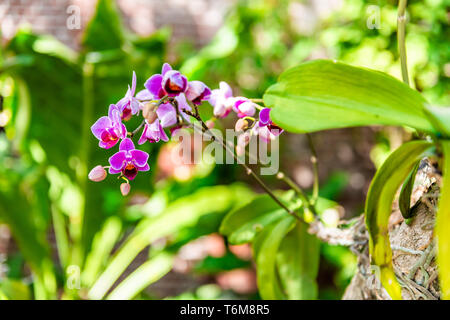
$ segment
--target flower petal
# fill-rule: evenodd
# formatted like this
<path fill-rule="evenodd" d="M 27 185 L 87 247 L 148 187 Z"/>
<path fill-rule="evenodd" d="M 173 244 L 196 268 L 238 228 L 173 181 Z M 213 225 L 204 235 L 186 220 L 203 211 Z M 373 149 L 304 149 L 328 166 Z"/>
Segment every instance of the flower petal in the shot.
<path fill-rule="evenodd" d="M 164 141 L 165 142 L 167 142 L 169 139 L 162 126 L 160 125 L 159 124 L 160 134 L 160 139 Z"/>
<path fill-rule="evenodd" d="M 132 82 L 131 92 L 130 93 L 132 97 L 134 97 L 136 89 L 136 85 L 137 79 L 135 71 L 133 71 Z"/>
<path fill-rule="evenodd" d="M 126 152 L 124 151 L 119 151 L 109 158 L 109 162 L 112 168 L 116 170 L 122 170 L 126 162 Z"/>
<path fill-rule="evenodd" d="M 130 151 L 135 149 L 134 143 L 133 143 L 131 139 L 127 138 L 123 140 L 122 141 L 120 144 L 119 149 L 121 151 Z"/>
<path fill-rule="evenodd" d="M 161 122 L 161 125 L 164 127 L 172 126 L 172 125 L 176 124 L 177 120 L 176 119 L 176 111 L 174 107 L 170 104 L 164 104 L 160 106 L 159 106 L 156 112 Z"/>
<path fill-rule="evenodd" d="M 116 174 L 121 173 L 122 170 L 121 169 L 119 170 L 113 169 L 115 168 L 110 167 L 109 169 L 109 173 L 112 174 Z"/>
<path fill-rule="evenodd" d="M 100 118 L 91 126 L 91 130 L 93 134 L 97 139 L 101 140 L 101 136 L 104 130 L 107 128 L 111 127 L 112 124 L 110 119 L 108 117 L 104 116 Z"/>
<path fill-rule="evenodd" d="M 162 76 L 164 76 L 168 71 L 172 70 L 172 66 L 171 68 L 170 64 L 166 63 L 164 63 L 162 69 Z"/>
<path fill-rule="evenodd" d="M 156 98 L 160 98 L 162 97 L 161 95 L 163 90 L 162 88 L 162 84 L 163 76 L 159 74 L 154 75 L 148 79 L 144 85 L 147 90 L 153 95 L 156 100 Z"/>
<path fill-rule="evenodd" d="M 262 109 L 259 115 L 260 119 L 260 123 L 264 125 L 268 125 L 271 122 L 270 117 L 270 108 L 266 108 Z"/>
<path fill-rule="evenodd" d="M 144 129 L 142 133 L 140 139 L 139 137 L 138 144 L 140 145 L 144 144 L 147 140 L 147 136 L 148 124 L 145 124 Z"/>
<path fill-rule="evenodd" d="M 221 81 L 219 85 L 220 89 L 220 90 L 225 98 L 233 97 L 232 96 L 232 91 L 231 87 L 226 83 L 227 82 Z"/>
<path fill-rule="evenodd" d="M 138 171 L 149 171 L 150 169 L 149 165 L 147 164 L 149 163 L 145 164 L 144 166 L 140 167 L 138 167 Z"/>
<path fill-rule="evenodd" d="M 146 152 L 139 150 L 131 150 L 130 152 L 136 164 L 136 165 L 140 166 L 140 167 L 145 165 L 147 163 L 149 156 L 150 155 Z"/>
<path fill-rule="evenodd" d="M 136 94 L 136 98 L 139 100 L 153 100 L 154 98 L 153 94 L 150 93 L 147 89 L 143 89 Z"/>

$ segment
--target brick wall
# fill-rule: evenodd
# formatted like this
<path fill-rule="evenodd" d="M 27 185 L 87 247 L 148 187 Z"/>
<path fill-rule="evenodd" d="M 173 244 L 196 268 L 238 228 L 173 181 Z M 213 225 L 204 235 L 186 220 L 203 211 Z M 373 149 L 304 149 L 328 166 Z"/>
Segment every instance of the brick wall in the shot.
<path fill-rule="evenodd" d="M 155 30 L 166 25 L 172 26 L 174 40 L 187 38 L 192 40 L 196 45 L 200 46 L 208 42 L 223 23 L 223 17 L 233 0 L 116 0 L 126 26 L 136 33 L 143 35 L 151 34 Z M 82 32 L 94 11 L 96 0 L 0 0 L 0 26 L 3 41 L 10 39 L 15 33 L 20 24 L 29 24 L 34 32 L 52 34 L 60 40 L 73 48 L 77 48 L 79 39 Z M 80 11 L 81 29 L 70 30 L 67 26 L 67 19 L 75 12 L 70 10 L 76 5 Z"/>

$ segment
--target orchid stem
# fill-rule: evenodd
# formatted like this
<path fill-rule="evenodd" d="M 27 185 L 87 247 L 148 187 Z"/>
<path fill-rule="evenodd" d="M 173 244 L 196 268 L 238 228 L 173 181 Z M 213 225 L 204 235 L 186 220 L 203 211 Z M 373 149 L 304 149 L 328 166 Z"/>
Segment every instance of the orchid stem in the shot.
<path fill-rule="evenodd" d="M 128 133 L 131 138 L 132 138 L 142 129 L 145 124 L 145 120 L 143 120 L 141 124 L 133 131 L 129 133 Z"/>
<path fill-rule="evenodd" d="M 237 163 L 239 163 L 245 169 L 247 174 L 252 176 L 255 180 L 274 201 L 289 214 L 296 218 L 298 220 L 303 221 L 295 212 L 291 210 L 284 204 L 281 201 L 270 189 L 253 170 L 244 163 L 239 161 L 238 157 L 236 155 L 224 141 L 219 138 L 208 128 L 206 124 L 201 118 L 198 113 L 194 113 L 186 109 L 182 111 L 193 117 L 200 122 L 202 126 L 204 131 L 211 135 L 212 139 L 219 142 L 221 144 L 225 151 L 231 154 Z"/>
<path fill-rule="evenodd" d="M 398 29 L 397 34 L 398 48 L 400 57 L 402 76 L 404 82 L 409 86 L 409 78 L 407 66 L 406 43 L 405 45 L 406 22 L 406 12 L 407 0 L 399 0 L 398 11 L 397 25 Z"/>
<path fill-rule="evenodd" d="M 280 171 L 277 175 L 277 179 L 284 181 L 290 188 L 294 190 L 302 201 L 306 208 L 315 216 L 317 216 L 317 214 L 313 205 L 308 199 L 307 195 L 304 192 L 291 178 L 287 177 L 284 173 Z"/>
<path fill-rule="evenodd" d="M 315 147 L 311 135 L 307 133 L 306 135 L 311 153 L 311 162 L 313 166 L 314 179 L 312 196 L 311 200 L 311 204 L 314 205 L 316 202 L 318 198 L 319 194 L 319 183 L 318 166 L 317 155 Z"/>

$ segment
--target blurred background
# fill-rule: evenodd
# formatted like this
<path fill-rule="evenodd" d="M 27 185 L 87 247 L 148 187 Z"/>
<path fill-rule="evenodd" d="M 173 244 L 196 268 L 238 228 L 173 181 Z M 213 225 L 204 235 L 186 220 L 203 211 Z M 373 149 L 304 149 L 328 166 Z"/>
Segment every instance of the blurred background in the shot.
<path fill-rule="evenodd" d="M 92 167 L 105 163 L 112 152 L 99 149 L 89 129 L 96 119 L 105 114 L 108 106 L 123 97 L 134 69 L 138 76 L 138 88 L 167 61 L 192 79 L 202 80 L 213 89 L 222 81 L 229 82 L 236 94 L 258 99 L 283 70 L 309 60 L 326 58 L 383 71 L 401 79 L 396 39 L 397 1 L 373 0 L 188 0 L 1 0 L 0 7 L 1 47 L 0 70 L 0 298 L 88 298 L 87 288 L 99 288 L 98 278 L 107 279 L 109 284 L 90 297 L 103 297 L 101 291 L 109 292 L 130 275 L 145 274 L 140 287 L 127 282 L 128 294 L 115 297 L 147 299 L 173 298 L 177 299 L 258 298 L 251 248 L 246 245 L 230 246 L 218 232 L 221 219 L 238 203 L 262 191 L 236 165 L 213 165 L 178 166 L 170 160 L 174 149 L 173 143 L 145 145 L 150 157 L 151 172 L 134 180 L 131 196 L 124 198 L 120 195 L 119 184 L 112 176 L 100 184 L 87 181 L 87 174 Z M 343 209 L 342 217 L 348 219 L 362 213 L 367 188 L 377 166 L 411 134 L 399 128 L 354 128 L 313 134 L 319 161 L 321 196 L 339 202 Z M 450 3 L 445 0 L 427 0 L 408 2 L 407 49 L 411 84 L 434 105 L 450 106 Z M 356 259 L 347 248 L 322 244 L 318 279 L 319 299 L 340 299 L 356 268 Z M 283 134 L 280 146 L 281 169 L 307 190 L 312 187 L 313 177 L 307 140 L 301 135 Z M 264 177 L 275 190 L 285 188 L 273 177 Z M 158 266 L 156 275 L 145 273 L 146 264 Z M 201 111 L 208 117 L 212 112 L 206 103 Z M 230 128 L 235 124 L 231 120 L 222 122 L 221 127 Z M 111 262 L 112 253 L 123 258 Z M 144 241 L 132 242 L 145 234 Z M 108 269 L 111 263 L 120 267 Z"/>

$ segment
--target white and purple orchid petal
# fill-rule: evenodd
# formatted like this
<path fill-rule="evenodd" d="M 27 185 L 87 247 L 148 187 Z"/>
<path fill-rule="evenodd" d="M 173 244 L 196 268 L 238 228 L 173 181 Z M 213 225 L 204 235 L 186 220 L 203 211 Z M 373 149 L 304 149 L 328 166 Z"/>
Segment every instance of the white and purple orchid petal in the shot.
<path fill-rule="evenodd" d="M 131 102 L 130 103 L 131 110 L 133 115 L 137 114 L 141 109 L 141 105 L 139 101 L 135 98 L 132 98 Z"/>
<path fill-rule="evenodd" d="M 223 96 L 222 95 L 220 90 L 219 89 L 215 89 L 211 91 L 211 94 L 209 99 L 208 101 L 214 108 L 219 102 L 220 101 L 224 100 L 220 98 Z"/>
<path fill-rule="evenodd" d="M 178 104 L 178 109 L 180 112 L 183 118 L 188 122 L 190 122 L 190 116 L 183 111 L 183 110 L 192 111 L 192 109 L 190 105 L 188 103 L 184 94 L 181 94 L 175 98 Z"/>
<path fill-rule="evenodd" d="M 130 153 L 136 165 L 140 167 L 145 165 L 147 163 L 149 156 L 150 155 L 146 152 L 140 150 L 134 149 L 136 150 L 131 150 Z"/>
<path fill-rule="evenodd" d="M 149 164 L 147 162 L 144 166 L 140 167 L 138 167 L 138 171 L 145 171 L 143 172 L 148 171 L 150 170 Z"/>
<path fill-rule="evenodd" d="M 166 63 L 164 63 L 162 67 L 162 76 L 164 76 L 168 71 L 172 70 L 172 68 L 170 64 Z"/>
<path fill-rule="evenodd" d="M 147 136 L 148 124 L 146 123 L 144 127 L 144 129 L 142 133 L 140 139 L 139 137 L 138 144 L 141 145 L 148 141 Z"/>
<path fill-rule="evenodd" d="M 112 168 L 116 170 L 120 170 L 123 169 L 126 163 L 126 156 L 127 156 L 125 151 L 120 151 L 116 153 L 109 158 L 109 162 Z"/>
<path fill-rule="evenodd" d="M 111 167 L 109 169 L 109 173 L 112 174 L 117 174 L 121 172 L 123 170 L 121 169 L 117 170 Z"/>
<path fill-rule="evenodd" d="M 270 114 L 271 109 L 269 108 L 265 108 L 263 109 L 262 109 L 259 115 L 261 125 L 267 125 L 271 123 Z"/>
<path fill-rule="evenodd" d="M 224 97 L 224 98 L 228 98 L 232 97 L 232 91 L 231 87 L 226 83 L 227 82 L 221 81 L 219 85 L 220 91 Z"/>
<path fill-rule="evenodd" d="M 254 115 L 256 111 L 255 104 L 252 102 L 248 100 L 242 102 L 240 101 L 235 104 L 235 106 L 237 110 L 238 117 L 242 118 L 248 116 L 252 116 Z"/>
<path fill-rule="evenodd" d="M 109 108 L 108 115 L 111 121 L 113 126 L 116 125 L 118 125 L 122 123 L 121 118 L 121 114 L 123 113 L 123 109 L 122 109 L 117 105 L 111 104 Z"/>
<path fill-rule="evenodd" d="M 133 71 L 132 81 L 132 85 L 130 93 L 131 97 L 134 97 L 136 89 L 137 77 L 135 71 Z"/>
<path fill-rule="evenodd" d="M 174 70 L 168 70 L 163 77 L 162 82 L 162 87 L 167 94 L 168 96 L 172 97 L 176 96 L 182 92 L 185 92 L 187 88 L 187 84 L 188 84 L 187 78 L 178 71 Z"/>
<path fill-rule="evenodd" d="M 101 140 L 103 131 L 112 126 L 112 123 L 109 117 L 104 116 L 100 118 L 91 126 L 91 130 L 93 134 L 97 139 Z"/>
<path fill-rule="evenodd" d="M 148 79 L 144 85 L 147 90 L 152 94 L 154 99 L 158 99 L 163 97 L 164 95 L 164 89 L 163 91 L 162 84 L 163 76 L 159 74 L 155 74 Z"/>
<path fill-rule="evenodd" d="M 124 138 L 120 144 L 119 149 L 121 151 L 130 151 L 135 149 L 135 148 L 134 144 L 132 140 L 128 138 L 125 139 Z"/>
<path fill-rule="evenodd" d="M 143 89 L 136 94 L 136 98 L 139 100 L 151 100 L 155 99 L 154 95 L 151 93 L 150 93 L 148 89 Z"/>
<path fill-rule="evenodd" d="M 169 139 L 163 128 L 161 124 L 159 124 L 159 126 L 160 134 L 159 132 L 160 139 L 164 141 L 165 142 L 169 141 Z"/>
<path fill-rule="evenodd" d="M 211 95 L 211 91 L 203 82 L 199 81 L 192 81 L 188 83 L 188 86 L 185 94 L 187 99 L 191 101 L 196 105 L 200 105 L 203 100 L 207 100 L 209 99 Z"/>
<path fill-rule="evenodd" d="M 176 124 L 177 120 L 176 118 L 177 116 L 175 108 L 170 104 L 161 104 L 163 105 L 159 106 L 156 112 L 160 121 L 162 126 L 165 127 L 171 126 L 175 124 Z"/>

